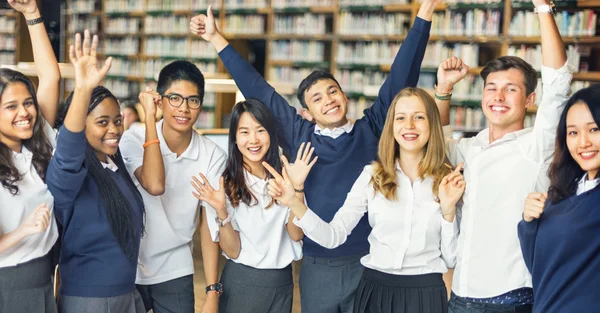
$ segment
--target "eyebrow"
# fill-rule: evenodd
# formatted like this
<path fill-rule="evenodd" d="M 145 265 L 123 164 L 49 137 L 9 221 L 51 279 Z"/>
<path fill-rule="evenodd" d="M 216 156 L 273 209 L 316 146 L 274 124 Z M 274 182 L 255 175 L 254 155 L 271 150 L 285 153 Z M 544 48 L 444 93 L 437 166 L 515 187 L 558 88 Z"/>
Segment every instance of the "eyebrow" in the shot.
<path fill-rule="evenodd" d="M 18 100 L 11 100 L 13 101 L 8 101 L 2 104 L 2 106 L 11 104 L 15 104 L 18 103 Z M 25 99 L 24 98 L 23 102 L 26 102 L 34 99 L 32 98 L 34 97 L 30 97 Z"/>
<path fill-rule="evenodd" d="M 96 120 L 105 119 L 111 119 L 111 117 L 107 115 L 102 115 L 104 116 L 100 116 L 95 118 Z M 115 118 L 119 118 L 123 116 L 120 114 L 119 114 L 115 116 Z"/>
<path fill-rule="evenodd" d="M 421 111 L 416 111 L 414 112 L 400 112 L 394 114 L 396 115 L 403 114 L 416 113 L 414 114 L 420 113 L 425 114 L 425 112 Z"/>
<path fill-rule="evenodd" d="M 589 122 L 584 125 L 593 125 L 597 124 L 597 123 L 593 121 L 594 122 Z M 576 127 L 576 125 L 574 125 L 570 124 L 572 125 L 567 125 L 567 128 L 574 127 Z"/>

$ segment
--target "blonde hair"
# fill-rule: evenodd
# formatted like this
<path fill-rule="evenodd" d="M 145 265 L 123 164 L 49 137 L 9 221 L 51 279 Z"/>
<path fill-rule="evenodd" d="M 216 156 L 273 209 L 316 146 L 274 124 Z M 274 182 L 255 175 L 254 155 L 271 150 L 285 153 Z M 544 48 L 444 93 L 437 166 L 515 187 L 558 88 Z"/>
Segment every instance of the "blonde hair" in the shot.
<path fill-rule="evenodd" d="M 444 176 L 451 172 L 452 167 L 445 154 L 445 143 L 440 114 L 434 100 L 431 95 L 424 90 L 420 88 L 407 87 L 399 92 L 393 100 L 388 111 L 387 116 L 378 147 L 378 159 L 372 163 L 374 173 L 371 180 L 375 192 L 380 192 L 387 200 L 397 200 L 396 191 L 397 187 L 396 162 L 401 158 L 399 146 L 395 139 L 393 128 L 396 104 L 403 98 L 415 96 L 423 102 L 429 124 L 430 135 L 427 143 L 424 148 L 425 154 L 419 165 L 419 175 L 422 180 L 426 176 L 432 176 L 434 181 L 432 191 L 437 197 L 439 185 Z"/>

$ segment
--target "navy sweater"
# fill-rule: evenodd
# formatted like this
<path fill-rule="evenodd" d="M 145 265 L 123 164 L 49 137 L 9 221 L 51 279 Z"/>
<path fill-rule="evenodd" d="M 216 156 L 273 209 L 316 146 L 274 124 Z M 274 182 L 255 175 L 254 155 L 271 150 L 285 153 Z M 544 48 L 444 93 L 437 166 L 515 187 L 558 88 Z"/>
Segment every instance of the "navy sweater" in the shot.
<path fill-rule="evenodd" d="M 600 305 L 600 186 L 578 196 L 573 196 L 555 204 L 549 203 L 545 209 L 540 219 L 529 222 L 521 221 L 518 226 L 518 233 L 525 262 L 532 275 L 534 295 L 534 305 L 533 312 L 548 313 L 581 312 L 598 312 Z"/>
<path fill-rule="evenodd" d="M 403 88 L 409 86 L 417 86 L 421 65 L 429 37 L 431 23 L 417 17 L 392 65 L 390 74 L 380 89 L 378 96 L 372 106 L 364 111 L 364 117 L 355 122 L 353 130 L 349 133 L 345 133 L 336 139 L 314 134 L 314 124 L 301 118 L 293 107 L 267 83 L 263 77 L 243 58 L 230 46 L 222 50 L 219 55 L 228 71 L 245 97 L 257 99 L 267 105 L 273 114 L 277 124 L 279 144 L 287 155 L 295 156 L 299 147 L 302 142 L 310 142 L 319 158 L 305 182 L 305 194 L 308 206 L 323 220 L 329 222 L 344 202 L 348 193 L 364 167 L 376 159 L 379 139 L 384 125 L 388 109 L 395 95 Z M 351 233 L 344 244 L 332 251 L 322 247 L 305 237 L 303 247 L 304 255 L 322 257 L 337 257 L 355 255 L 368 252 L 369 248 L 367 237 L 371 230 L 365 215 Z"/>
<path fill-rule="evenodd" d="M 58 136 L 56 150 L 47 170 L 47 185 L 55 200 L 54 210 L 57 221 L 62 227 L 62 242 L 59 265 L 61 279 L 60 294 L 69 296 L 90 297 L 111 297 L 125 294 L 134 291 L 137 265 L 137 253 L 139 247 L 142 224 L 142 204 L 137 199 L 121 173 L 126 168 L 114 172 L 109 169 L 104 169 L 113 179 L 118 188 L 133 206 L 133 217 L 137 232 L 135 240 L 136 255 L 131 259 L 127 258 L 113 234 L 109 225 L 96 183 L 88 174 L 84 163 L 86 144 L 85 132 L 74 133 L 62 126 Z"/>

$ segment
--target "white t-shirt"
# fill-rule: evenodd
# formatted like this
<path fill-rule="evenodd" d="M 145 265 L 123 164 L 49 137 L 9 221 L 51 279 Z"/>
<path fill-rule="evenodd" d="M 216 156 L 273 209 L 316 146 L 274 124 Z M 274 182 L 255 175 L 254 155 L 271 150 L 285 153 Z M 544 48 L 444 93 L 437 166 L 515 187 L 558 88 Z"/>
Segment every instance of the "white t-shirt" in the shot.
<path fill-rule="evenodd" d="M 266 208 L 271 202 L 271 197 L 268 193 L 267 182 L 245 171 L 246 184 L 257 200 L 257 204 L 249 206 L 241 201 L 237 208 L 233 208 L 228 200 L 227 209 L 232 218 L 231 222 L 234 229 L 239 232 L 241 249 L 238 259 L 231 259 L 237 263 L 260 269 L 279 269 L 284 268 L 294 261 L 302 258 L 302 246 L 300 242 L 293 241 L 288 234 L 286 226 L 290 215 L 290 209 L 276 202 L 271 207 Z M 209 226 L 217 223 L 209 220 Z M 224 252 L 224 257 L 229 258 Z"/>
<path fill-rule="evenodd" d="M 143 145 L 145 141 L 145 129 L 134 129 L 126 131 L 121 139 L 120 147 L 127 169 L 131 175 L 143 198 L 146 212 L 145 223 L 145 233 L 142 237 L 139 255 L 136 284 L 147 285 L 156 284 L 195 273 L 192 255 L 192 239 L 199 222 L 200 202 L 192 194 L 193 188 L 191 184 L 192 176 L 203 173 L 213 186 L 218 186 L 219 179 L 223 172 L 226 161 L 226 153 L 214 143 L 203 136 L 195 132 L 187 149 L 179 157 L 168 148 L 162 133 L 163 120 L 156 125 L 165 168 L 165 193 L 160 196 L 153 196 L 146 192 L 135 177 L 134 171 L 142 165 L 144 152 Z M 216 216 L 215 210 L 207 204 L 203 204 L 206 208 L 208 221 L 214 221 Z"/>
<path fill-rule="evenodd" d="M 38 174 L 31 161 L 33 154 L 23 145 L 21 153 L 12 152 L 14 165 L 23 176 L 18 183 L 19 191 L 18 195 L 12 195 L 8 189 L 0 186 L 0 234 L 4 235 L 18 228 L 38 205 L 45 202 L 50 211 L 50 224 L 44 232 L 27 237 L 12 247 L 0 254 L 0 268 L 18 265 L 46 255 L 55 243 L 58 237 L 58 232 L 53 210 L 54 200 L 47 187 Z M 53 148 L 56 146 L 56 131 L 44 120 L 44 131 Z"/>

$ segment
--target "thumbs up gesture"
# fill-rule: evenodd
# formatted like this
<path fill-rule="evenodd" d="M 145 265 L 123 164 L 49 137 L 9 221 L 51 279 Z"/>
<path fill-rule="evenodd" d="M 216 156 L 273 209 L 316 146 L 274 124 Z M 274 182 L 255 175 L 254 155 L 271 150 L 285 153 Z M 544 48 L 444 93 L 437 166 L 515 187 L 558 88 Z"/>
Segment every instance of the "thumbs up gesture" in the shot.
<path fill-rule="evenodd" d="M 212 10 L 212 5 L 209 5 L 206 15 L 202 14 L 196 16 L 191 19 L 190 26 L 190 30 L 192 34 L 199 36 L 205 40 L 210 42 L 213 38 L 218 32 L 215 19 Z"/>

